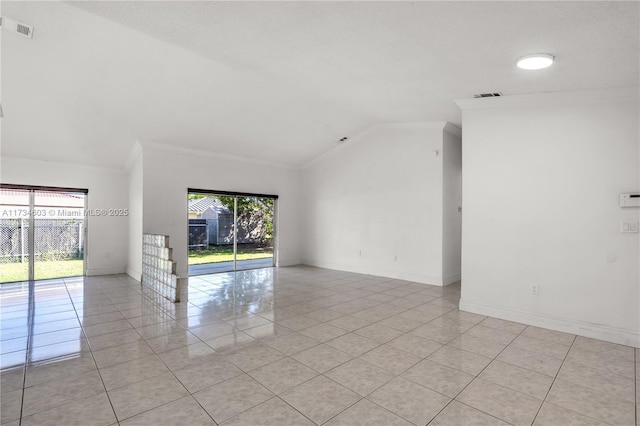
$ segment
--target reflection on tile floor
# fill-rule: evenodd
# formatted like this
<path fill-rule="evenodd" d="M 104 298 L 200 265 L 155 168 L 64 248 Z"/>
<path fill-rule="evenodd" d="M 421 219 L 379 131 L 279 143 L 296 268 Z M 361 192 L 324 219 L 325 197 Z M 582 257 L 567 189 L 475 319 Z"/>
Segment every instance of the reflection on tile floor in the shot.
<path fill-rule="evenodd" d="M 160 425 L 164 424 L 213 425 L 509 425 L 637 425 L 639 353 L 633 348 L 458 311 L 460 285 L 438 287 L 391 279 L 301 266 L 192 277 L 183 290 L 182 303 L 174 304 L 153 295 L 129 277 L 120 275 L 0 285 L 1 424 L 6 425 Z"/>

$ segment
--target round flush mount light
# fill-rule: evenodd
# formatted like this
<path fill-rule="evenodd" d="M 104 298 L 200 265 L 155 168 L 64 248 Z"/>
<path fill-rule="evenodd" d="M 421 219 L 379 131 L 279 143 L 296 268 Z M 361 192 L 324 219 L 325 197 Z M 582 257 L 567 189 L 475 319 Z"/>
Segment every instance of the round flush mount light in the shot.
<path fill-rule="evenodd" d="M 524 56 L 518 59 L 517 66 L 522 69 L 529 70 L 537 70 L 545 68 L 550 67 L 555 59 L 553 55 L 542 53 L 538 53 Z"/>

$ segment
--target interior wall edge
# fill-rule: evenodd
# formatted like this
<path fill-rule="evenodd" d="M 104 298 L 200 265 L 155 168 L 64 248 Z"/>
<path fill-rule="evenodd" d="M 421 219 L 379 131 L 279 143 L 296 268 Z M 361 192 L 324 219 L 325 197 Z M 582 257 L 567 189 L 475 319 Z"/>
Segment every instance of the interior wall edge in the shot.
<path fill-rule="evenodd" d="M 137 281 L 140 281 L 142 273 L 142 272 L 136 269 L 129 266 L 126 269 L 126 275 L 127 275 Z"/>
<path fill-rule="evenodd" d="M 128 173 L 130 173 L 133 167 L 138 159 L 142 154 L 142 146 L 140 142 L 136 140 L 130 149 L 129 154 L 124 164 L 124 170 Z"/>
<path fill-rule="evenodd" d="M 445 286 L 456 282 L 461 280 L 461 274 L 459 273 L 457 274 L 446 276 L 443 278 L 443 285 Z"/>
<path fill-rule="evenodd" d="M 447 121 L 419 121 L 417 122 L 382 122 L 373 124 L 356 134 L 349 137 L 348 142 L 342 145 L 338 145 L 308 161 L 300 167 L 301 172 L 313 168 L 323 162 L 329 160 L 333 157 L 341 154 L 345 150 L 350 150 L 367 139 L 365 138 L 378 131 L 386 129 L 423 130 L 431 130 L 436 129 L 446 131 L 461 137 L 461 128 Z"/>
<path fill-rule="evenodd" d="M 445 122 L 443 129 L 444 132 L 449 133 L 461 138 L 462 136 L 462 127 L 449 122 Z"/>

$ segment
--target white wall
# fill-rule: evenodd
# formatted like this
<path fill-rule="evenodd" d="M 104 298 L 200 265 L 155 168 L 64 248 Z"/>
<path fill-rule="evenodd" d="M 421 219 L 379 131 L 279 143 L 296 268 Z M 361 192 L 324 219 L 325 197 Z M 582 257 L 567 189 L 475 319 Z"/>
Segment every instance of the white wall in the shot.
<path fill-rule="evenodd" d="M 127 270 L 127 274 L 139 281 L 142 274 L 142 245 L 143 223 L 143 160 L 142 149 L 139 143 L 136 143 L 132 149 L 130 158 L 127 165 L 129 190 L 128 195 L 129 216 L 128 229 L 128 240 L 129 248 Z"/>
<path fill-rule="evenodd" d="M 445 285 L 461 280 L 461 236 L 462 214 L 458 208 L 462 206 L 462 143 L 458 127 L 447 131 L 451 127 L 445 127 L 443 134 L 443 280 Z"/>
<path fill-rule="evenodd" d="M 156 144 L 143 144 L 143 229 L 145 233 L 169 234 L 179 277 L 186 277 L 188 273 L 187 254 L 188 237 L 187 192 L 189 188 L 279 195 L 276 227 L 278 255 L 278 266 L 300 264 L 300 232 L 299 221 L 301 205 L 300 192 L 300 172 L 293 169 L 232 158 L 219 156 L 210 153 L 172 148 Z"/>
<path fill-rule="evenodd" d="M 124 209 L 128 207 L 128 185 L 126 173 L 119 170 L 13 158 L 1 157 L 0 177 L 1 183 L 14 184 L 76 188 L 88 189 L 88 208 L 92 210 L 99 209 Z M 124 216 L 89 216 L 87 219 L 88 235 L 86 259 L 87 275 L 94 275 L 124 273 L 126 269 L 128 253 L 128 218 Z"/>
<path fill-rule="evenodd" d="M 435 151 L 442 152 L 444 122 L 433 123 L 389 124 L 376 126 L 308 165 L 303 172 L 304 204 L 304 252 L 303 263 L 322 267 L 410 280 L 439 285 L 443 283 L 442 272 L 443 172 L 442 155 L 435 155 Z"/>
<path fill-rule="evenodd" d="M 621 209 L 618 202 L 619 192 L 640 191 L 639 160 L 638 92 L 636 88 L 630 91 L 537 95 L 459 102 L 463 110 L 463 192 L 464 196 L 462 286 L 461 309 L 640 347 L 640 255 L 638 234 L 620 234 L 620 222 L 637 222 L 640 218 L 640 209 Z M 539 285 L 539 295 L 530 294 L 530 287 Z"/>

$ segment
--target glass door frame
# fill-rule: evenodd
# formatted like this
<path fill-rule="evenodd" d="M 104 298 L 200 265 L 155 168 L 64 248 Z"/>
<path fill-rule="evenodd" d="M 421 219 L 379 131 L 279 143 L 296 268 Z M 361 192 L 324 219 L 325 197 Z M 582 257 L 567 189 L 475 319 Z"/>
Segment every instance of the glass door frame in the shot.
<path fill-rule="evenodd" d="M 28 236 L 28 281 L 35 281 L 35 217 L 34 213 L 35 207 L 35 198 L 36 192 L 48 192 L 71 193 L 84 194 L 84 209 L 83 214 L 84 222 L 82 236 L 84 246 L 83 251 L 83 262 L 82 275 L 86 277 L 88 249 L 88 217 L 84 214 L 87 210 L 88 189 L 24 185 L 10 184 L 0 183 L 0 190 L 16 190 L 28 192 L 29 203 L 28 210 L 28 221 L 29 225 Z"/>
<path fill-rule="evenodd" d="M 273 225 L 273 234 L 272 241 L 273 251 L 271 268 L 277 266 L 278 244 L 278 227 L 277 225 L 278 195 L 224 191 L 210 190 L 191 188 L 187 188 L 187 200 L 191 194 L 215 196 L 221 196 L 234 197 L 233 226 L 233 271 L 227 272 L 238 272 L 237 264 L 238 226 L 237 227 L 238 217 L 238 198 L 244 197 L 263 198 L 273 199 L 273 215 L 272 219 Z M 187 211 L 187 219 L 188 217 L 188 209 Z"/>

